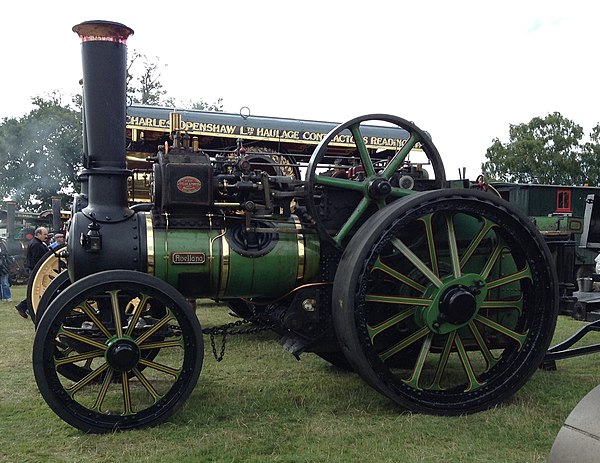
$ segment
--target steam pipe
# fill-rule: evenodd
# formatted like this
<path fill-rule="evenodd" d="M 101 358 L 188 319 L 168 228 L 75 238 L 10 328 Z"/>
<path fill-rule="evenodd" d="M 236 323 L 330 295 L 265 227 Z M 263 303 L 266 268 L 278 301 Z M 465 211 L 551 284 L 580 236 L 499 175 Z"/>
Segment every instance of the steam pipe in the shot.
<path fill-rule="evenodd" d="M 5 202 L 7 213 L 7 238 L 15 239 L 15 228 L 16 206 L 16 202 L 11 200 Z"/>
<path fill-rule="evenodd" d="M 51 196 L 52 214 L 52 232 L 57 233 L 61 231 L 61 196 Z"/>
<path fill-rule="evenodd" d="M 88 206 L 82 211 L 85 215 L 99 221 L 114 222 L 128 217 L 132 214 L 127 205 L 127 178 L 131 173 L 126 168 L 126 71 L 127 65 L 126 40 L 134 31 L 123 24 L 106 21 L 87 21 L 73 27 L 73 31 L 78 34 L 82 42 L 83 84 L 84 137 L 87 151 L 86 168 L 82 173 L 88 177 Z"/>

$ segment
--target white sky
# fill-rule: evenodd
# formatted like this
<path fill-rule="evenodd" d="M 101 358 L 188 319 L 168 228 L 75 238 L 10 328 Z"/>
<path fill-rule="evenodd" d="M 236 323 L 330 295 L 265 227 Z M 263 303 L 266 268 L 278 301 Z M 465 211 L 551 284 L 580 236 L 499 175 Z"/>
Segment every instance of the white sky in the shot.
<path fill-rule="evenodd" d="M 158 56 L 163 67 L 161 80 L 169 95 L 181 100 L 204 100 L 211 103 L 222 97 L 225 111 L 237 113 L 244 105 L 255 115 L 342 122 L 365 113 L 390 113 L 412 121 L 431 134 L 444 162 L 448 178 L 458 178 L 458 167 L 467 167 L 468 178 L 475 179 L 494 137 L 507 141 L 509 126 L 557 111 L 582 126 L 587 134 L 600 120 L 600 93 L 598 89 L 598 51 L 600 43 L 600 3 L 589 0 L 516 0 L 493 1 L 439 0 L 374 0 L 186 1 L 36 1 L 3 3 L 0 36 L 2 59 L 0 94 L 0 117 L 20 117 L 31 110 L 30 97 L 58 90 L 69 95 L 77 92 L 81 69 L 80 43 L 71 26 L 86 20 L 99 19 L 121 22 L 135 30 L 128 47 L 152 57 Z"/>

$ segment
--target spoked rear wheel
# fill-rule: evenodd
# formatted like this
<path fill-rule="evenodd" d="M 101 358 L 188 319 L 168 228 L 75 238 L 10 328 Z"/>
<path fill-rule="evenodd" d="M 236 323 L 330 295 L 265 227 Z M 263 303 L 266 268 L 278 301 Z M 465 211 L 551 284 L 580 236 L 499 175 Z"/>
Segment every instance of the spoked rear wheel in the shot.
<path fill-rule="evenodd" d="M 527 217 L 511 208 L 508 204 L 486 193 L 467 190 L 442 190 L 415 195 L 397 202 L 378 212 L 357 232 L 343 256 L 337 271 L 333 293 L 333 312 L 335 329 L 348 360 L 369 384 L 397 403 L 414 411 L 445 415 L 465 414 L 489 408 L 516 392 L 538 368 L 550 343 L 556 320 L 558 296 L 556 278 L 548 248 Z M 410 366 L 400 366 L 399 358 L 411 359 Z"/>
<path fill-rule="evenodd" d="M 68 423 L 86 432 L 100 433 L 155 425 L 167 419 L 183 404 L 197 383 L 203 360 L 203 342 L 199 323 L 184 297 L 169 285 L 151 276 L 138 272 L 120 270 L 101 272 L 77 281 L 56 296 L 41 319 L 36 332 L 33 360 L 35 378 L 42 395 L 53 411 Z M 63 368 L 67 365 L 88 372 L 84 377 L 65 375 Z"/>

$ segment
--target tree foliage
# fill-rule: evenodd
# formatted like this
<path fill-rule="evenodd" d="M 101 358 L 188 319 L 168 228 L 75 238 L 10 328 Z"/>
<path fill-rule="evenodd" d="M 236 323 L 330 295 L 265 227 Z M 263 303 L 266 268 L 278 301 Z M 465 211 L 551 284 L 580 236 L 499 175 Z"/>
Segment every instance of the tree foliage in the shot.
<path fill-rule="evenodd" d="M 564 117 L 557 111 L 542 118 L 536 117 L 526 124 L 510 125 L 508 143 L 502 143 L 497 137 L 488 149 L 486 155 L 487 161 L 482 164 L 483 174 L 491 180 L 514 182 L 528 182 L 537 181 L 544 184 L 580 185 L 586 183 L 597 185 L 600 181 L 600 146 L 600 126 L 594 129 L 588 143 L 582 143 L 584 133 L 582 127 Z"/>
<path fill-rule="evenodd" d="M 51 197 L 59 193 L 71 193 L 76 185 L 76 174 L 82 160 L 82 131 L 80 111 L 72 108 L 69 104 L 63 104 L 60 97 L 56 92 L 46 97 L 32 97 L 34 108 L 28 115 L 18 118 L 5 118 L 0 125 L 0 157 L 3 161 L 0 171 L 0 195 L 5 198 L 10 197 L 22 208 L 33 211 L 39 211 L 51 207 Z"/>
<path fill-rule="evenodd" d="M 163 99 L 166 93 L 160 80 L 161 76 L 158 56 L 153 60 L 135 50 L 128 59 L 127 74 L 127 92 L 130 102 L 136 104 L 159 105 L 164 103 Z M 143 66 L 135 78 L 135 70 L 139 68 L 139 65 Z"/>

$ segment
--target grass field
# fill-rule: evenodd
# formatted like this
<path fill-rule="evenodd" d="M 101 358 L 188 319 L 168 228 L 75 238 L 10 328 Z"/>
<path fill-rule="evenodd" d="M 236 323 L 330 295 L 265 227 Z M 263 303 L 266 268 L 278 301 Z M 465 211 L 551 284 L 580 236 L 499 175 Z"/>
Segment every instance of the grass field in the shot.
<path fill-rule="evenodd" d="M 460 417 L 438 417 L 412 414 L 400 409 L 369 387 L 357 375 L 336 370 L 315 355 L 305 355 L 299 363 L 280 347 L 274 334 L 264 333 L 228 338 L 225 360 L 217 364 L 207 347 L 204 367 L 199 383 L 184 407 L 167 422 L 155 428 L 104 435 L 86 435 L 64 423 L 48 407 L 40 395 L 33 377 L 31 359 L 34 331 L 32 323 L 19 317 L 12 303 L 1 302 L 0 311 L 0 462 L 355 462 L 545 462 L 559 428 L 572 409 L 600 380 L 600 366 L 596 355 L 560 361 L 556 372 L 540 371 L 506 404 L 479 414 Z M 197 312 L 203 326 L 232 321 L 226 309 L 201 304 Z M 580 327 L 581 323 L 561 317 L 555 339 L 563 339 Z M 13 298 L 17 301 L 23 298 L 25 287 L 13 287 Z"/>

